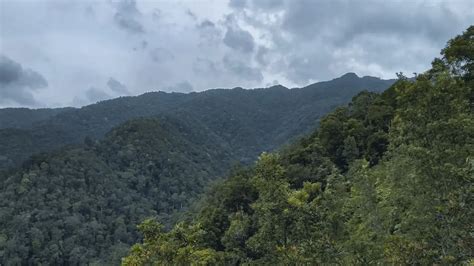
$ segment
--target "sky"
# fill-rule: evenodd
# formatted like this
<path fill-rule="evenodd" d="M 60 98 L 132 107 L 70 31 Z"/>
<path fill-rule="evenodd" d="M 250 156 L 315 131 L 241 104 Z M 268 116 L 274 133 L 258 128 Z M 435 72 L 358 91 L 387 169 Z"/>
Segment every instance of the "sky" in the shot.
<path fill-rule="evenodd" d="M 264 87 L 279 84 L 289 87 L 296 87 L 334 78 L 348 72 L 385 78 L 394 78 L 397 72 L 410 74 L 424 72 L 449 39 L 460 33 L 474 22 L 474 0 L 406 0 L 192 0 L 0 0 L 0 107 L 23 107 L 40 108 L 45 107 L 80 106 L 115 97 L 140 94 L 151 91 L 183 92 L 202 91 L 207 89 L 240 87 L 249 88 Z"/>

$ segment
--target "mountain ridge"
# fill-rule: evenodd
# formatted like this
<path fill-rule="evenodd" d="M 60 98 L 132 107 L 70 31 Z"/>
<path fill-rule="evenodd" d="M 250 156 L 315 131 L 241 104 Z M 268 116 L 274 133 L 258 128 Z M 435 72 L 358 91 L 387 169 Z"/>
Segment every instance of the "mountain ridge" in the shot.
<path fill-rule="evenodd" d="M 175 94 L 180 95 L 188 95 L 204 93 L 215 90 L 244 90 L 248 91 L 257 90 L 261 90 L 284 89 L 289 90 L 300 89 L 308 87 L 313 87 L 319 84 L 323 84 L 329 82 L 348 76 L 354 81 L 354 79 L 360 79 L 369 78 L 373 80 L 382 81 L 393 82 L 397 79 L 384 79 L 373 76 L 365 76 L 359 77 L 355 72 L 349 72 L 339 77 L 330 80 L 317 82 L 301 87 L 294 87 L 290 88 L 280 84 L 273 85 L 268 87 L 246 88 L 241 87 L 227 88 L 212 88 L 197 92 L 189 92 L 185 93 L 181 92 L 176 92 L 154 91 L 145 92 L 141 94 L 133 96 L 121 96 L 114 98 L 104 100 L 78 107 L 67 106 L 57 107 L 43 107 L 39 108 L 17 107 L 10 107 L 0 108 L 0 129 L 7 128 L 23 128 L 26 126 L 11 125 L 12 121 L 8 121 L 8 116 L 15 115 L 14 112 L 24 112 L 31 116 L 32 113 L 51 112 L 55 114 L 51 115 L 43 114 L 43 118 L 47 118 L 66 111 L 72 111 L 79 110 L 86 107 L 110 101 L 140 97 L 155 94 L 164 94 L 171 95 Z M 33 119 L 37 122 L 36 120 L 45 120 L 40 118 L 41 119 Z M 27 123 L 30 121 L 24 122 L 22 123 Z"/>
<path fill-rule="evenodd" d="M 185 121 L 167 116 L 140 118 L 128 121 L 114 128 L 100 141 L 87 140 L 82 144 L 31 157 L 19 170 L 6 174 L 0 183 L 1 214 L 0 219 L 0 262 L 27 262 L 31 264 L 61 264 L 95 262 L 101 265 L 108 263 L 118 263 L 130 244 L 139 237 L 134 226 L 146 217 L 157 216 L 171 224 L 176 214 L 189 206 L 209 183 L 226 173 L 226 168 L 230 167 L 230 149 L 211 132 L 194 121 Z M 98 262 L 99 258 L 108 260 Z"/>
<path fill-rule="evenodd" d="M 188 117 L 202 122 L 235 147 L 235 158 L 245 163 L 253 161 L 260 152 L 273 149 L 298 136 L 307 132 L 317 125 L 317 119 L 337 106 L 348 103 L 355 94 L 365 89 L 371 91 L 382 91 L 392 84 L 395 80 L 382 80 L 377 78 L 369 81 L 353 77 L 349 79 L 340 79 L 312 84 L 302 88 L 284 89 L 280 87 L 249 89 L 213 89 L 201 92 L 188 94 L 180 93 L 150 92 L 138 96 L 122 97 L 103 101 L 79 108 L 67 108 L 44 119 L 33 121 L 29 127 L 23 124 L 20 129 L 0 128 L 0 148 L 3 152 L 0 156 L 0 170 L 18 166 L 23 161 L 33 154 L 50 151 L 66 145 L 81 143 L 85 138 L 100 139 L 112 128 L 133 118 L 148 117 L 165 114 L 177 114 L 177 116 Z M 11 121 L 16 115 L 8 115 Z M 8 124 L 0 120 L 0 125 Z M 236 137 L 232 132 L 239 132 Z M 3 110 L 0 109 L 0 119 Z"/>

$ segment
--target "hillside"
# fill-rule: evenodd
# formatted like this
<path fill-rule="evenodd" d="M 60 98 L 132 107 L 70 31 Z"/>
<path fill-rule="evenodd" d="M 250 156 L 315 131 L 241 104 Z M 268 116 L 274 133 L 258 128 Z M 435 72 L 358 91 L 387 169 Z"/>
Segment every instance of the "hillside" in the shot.
<path fill-rule="evenodd" d="M 186 208 L 204 189 L 209 182 L 224 174 L 226 168 L 230 167 L 230 150 L 220 138 L 198 124 L 167 117 L 131 120 L 109 132 L 102 141 L 97 142 L 87 139 L 85 144 L 75 148 L 68 148 L 54 153 L 35 156 L 21 170 L 3 177 L 0 186 L 0 256 L 4 264 L 53 264 L 118 263 L 130 244 L 138 240 L 136 225 L 146 217 L 157 216 L 164 221 L 171 221 L 173 214 Z"/>
<path fill-rule="evenodd" d="M 474 0 L 401 0 L 385 1 L 363 0 L 101 0 L 0 0 L 0 266 L 300 266 L 474 266 Z"/>
<path fill-rule="evenodd" d="M 357 95 L 347 107 L 340 107 L 323 118 L 318 129 L 289 147 L 278 152 L 262 154 L 254 166 L 235 172 L 209 192 L 192 218 L 179 223 L 170 231 L 163 230 L 162 225 L 154 219 L 147 219 L 139 226 L 144 238 L 144 242 L 133 246 L 128 257 L 124 258 L 123 265 L 186 265 L 190 264 L 219 265 L 457 265 L 472 264 L 474 256 L 474 239 L 472 234 L 474 217 L 473 203 L 474 159 L 474 25 L 451 41 L 442 52 L 442 58 L 433 60 L 433 68 L 411 80 L 401 75 L 399 81 L 381 94 L 364 92 Z"/>
<path fill-rule="evenodd" d="M 155 92 L 135 97 L 125 97 L 98 103 L 78 109 L 70 108 L 55 110 L 43 115 L 35 114 L 46 110 L 2 109 L 4 121 L 14 121 L 13 116 L 21 119 L 31 114 L 35 117 L 17 124 L 15 128 L 5 128 L 0 130 L 3 161 L 12 166 L 24 161 L 22 168 L 8 170 L 1 176 L 0 199 L 2 204 L 1 234 L 2 256 L 5 262 L 69 264 L 80 263 L 116 263 L 123 257 L 131 244 L 140 239 L 135 226 L 147 217 L 159 217 L 160 221 L 169 224 L 199 196 L 209 184 L 225 174 L 235 162 L 251 162 L 262 151 L 273 149 L 315 127 L 321 115 L 349 100 L 352 95 L 362 90 L 382 91 L 393 82 L 367 77 L 360 78 L 353 74 L 346 74 L 340 78 L 298 89 L 290 89 L 280 86 L 263 89 L 246 90 L 237 88 L 231 90 L 219 89 L 187 94 Z M 121 124 L 107 133 L 111 127 Z M 30 154 L 38 154 L 26 160 Z"/>
<path fill-rule="evenodd" d="M 23 129 L 31 128 L 33 124 L 46 120 L 62 112 L 74 109 L 72 108 L 49 108 L 39 109 L 17 108 L 5 108 L 0 110 L 0 129 L 9 128 L 25 128 Z"/>
<path fill-rule="evenodd" d="M 170 114 L 176 117 L 198 121 L 228 142 L 233 149 L 234 159 L 246 163 L 252 162 L 260 152 L 273 149 L 313 129 L 321 116 L 338 106 L 347 103 L 354 95 L 363 90 L 382 91 L 391 85 L 395 80 L 383 80 L 371 77 L 358 77 L 352 73 L 330 81 L 317 83 L 303 88 L 289 89 L 282 86 L 276 86 L 265 89 L 244 90 L 240 88 L 230 89 L 218 89 L 189 94 L 175 93 L 153 92 L 134 97 L 122 97 L 79 108 L 53 109 L 46 115 L 39 115 L 47 110 L 7 109 L 0 109 L 0 170 L 18 166 L 32 154 L 57 149 L 66 145 L 82 143 L 85 138 L 100 139 L 112 128 L 133 118 Z M 25 116 L 38 117 L 34 119 L 25 119 Z M 23 121 L 14 123 L 11 121 Z"/>

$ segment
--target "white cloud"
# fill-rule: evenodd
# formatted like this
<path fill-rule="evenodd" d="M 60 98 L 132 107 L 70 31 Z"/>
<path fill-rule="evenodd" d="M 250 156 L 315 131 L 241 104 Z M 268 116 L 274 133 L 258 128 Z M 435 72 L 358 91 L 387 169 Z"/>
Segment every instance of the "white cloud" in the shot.
<path fill-rule="evenodd" d="M 378 75 L 384 78 L 393 78 L 396 72 L 420 72 L 428 68 L 431 61 L 450 38 L 464 30 L 474 19 L 474 2 L 467 0 L 445 1 L 406 1 L 252 0 L 229 1 L 213 0 L 190 1 L 182 0 L 171 1 L 121 0 L 113 1 L 55 0 L 33 1 L 0 1 L 1 47 L 4 54 L 42 74 L 49 85 L 32 93 L 36 104 L 41 103 L 45 106 L 67 105 L 75 99 L 82 99 L 82 104 L 94 100 L 90 88 L 95 88 L 110 96 L 117 96 L 116 92 L 106 85 L 111 76 L 120 81 L 132 95 L 152 90 L 169 90 L 185 80 L 197 91 L 219 87 L 260 87 L 277 80 L 289 87 L 306 84 L 311 81 L 330 79 L 346 72 L 353 71 L 360 75 Z M 17 105 L 29 105 L 26 101 Z"/>

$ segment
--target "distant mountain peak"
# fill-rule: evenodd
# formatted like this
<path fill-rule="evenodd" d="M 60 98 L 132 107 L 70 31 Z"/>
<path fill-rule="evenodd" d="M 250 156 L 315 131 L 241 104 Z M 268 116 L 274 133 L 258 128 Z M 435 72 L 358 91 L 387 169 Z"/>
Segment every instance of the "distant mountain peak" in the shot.
<path fill-rule="evenodd" d="M 355 78 L 359 78 L 359 77 L 356 73 L 352 72 L 349 72 L 345 74 L 340 77 L 340 78 L 347 79 L 351 78 L 351 79 Z"/>
<path fill-rule="evenodd" d="M 268 89 L 277 90 L 288 90 L 288 88 L 282 85 L 278 84 L 279 85 L 274 85 L 268 88 Z"/>

